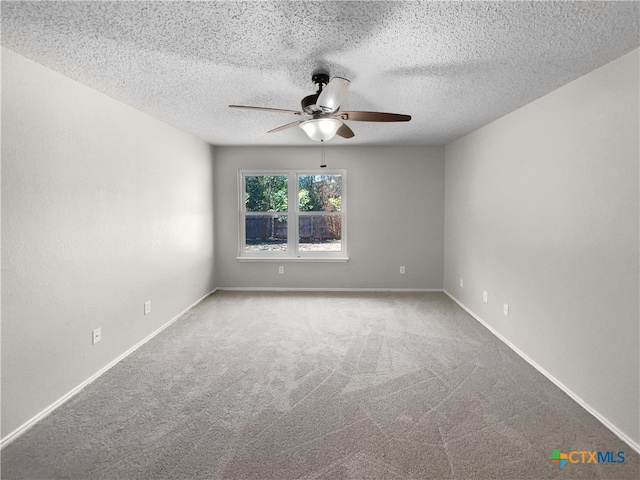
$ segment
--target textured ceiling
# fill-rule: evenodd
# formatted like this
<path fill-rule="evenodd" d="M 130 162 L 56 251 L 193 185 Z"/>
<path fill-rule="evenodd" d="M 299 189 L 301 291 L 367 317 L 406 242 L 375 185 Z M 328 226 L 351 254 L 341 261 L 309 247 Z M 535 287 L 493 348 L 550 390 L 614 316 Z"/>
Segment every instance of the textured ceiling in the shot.
<path fill-rule="evenodd" d="M 411 114 L 412 122 L 395 124 L 348 122 L 357 135 L 349 140 L 337 137 L 329 142 L 336 145 L 371 144 L 443 145 L 638 47 L 640 3 L 636 2 L 264 2 L 41 2 L 2 2 L 2 43 L 6 47 L 215 145 L 314 145 L 298 127 L 266 135 L 271 128 L 299 119 L 293 115 L 229 109 L 228 104 L 254 105 L 299 110 L 301 98 L 316 91 L 310 75 L 319 69 L 351 80 L 351 89 L 342 107 L 346 110 L 369 110 Z"/>

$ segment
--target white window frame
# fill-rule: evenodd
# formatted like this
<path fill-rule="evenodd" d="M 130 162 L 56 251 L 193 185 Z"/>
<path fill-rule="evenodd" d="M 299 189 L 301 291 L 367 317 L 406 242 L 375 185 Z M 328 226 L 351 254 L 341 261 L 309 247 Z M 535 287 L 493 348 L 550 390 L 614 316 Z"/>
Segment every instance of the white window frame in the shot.
<path fill-rule="evenodd" d="M 321 262 L 343 262 L 348 260 L 347 251 L 347 179 L 346 170 L 342 169 L 302 170 L 238 170 L 238 198 L 239 202 L 238 231 L 238 261 L 298 261 Z M 273 212 L 274 215 L 287 215 L 288 219 L 287 242 L 287 252 L 246 252 L 245 247 L 245 216 L 250 215 L 261 215 L 265 212 L 247 212 L 245 200 L 245 177 L 258 175 L 287 176 L 288 188 L 288 212 Z M 299 212 L 299 182 L 298 177 L 307 175 L 342 175 L 341 212 Z M 319 215 L 341 215 L 341 250 L 329 252 L 304 252 L 299 250 L 299 216 L 317 216 Z"/>

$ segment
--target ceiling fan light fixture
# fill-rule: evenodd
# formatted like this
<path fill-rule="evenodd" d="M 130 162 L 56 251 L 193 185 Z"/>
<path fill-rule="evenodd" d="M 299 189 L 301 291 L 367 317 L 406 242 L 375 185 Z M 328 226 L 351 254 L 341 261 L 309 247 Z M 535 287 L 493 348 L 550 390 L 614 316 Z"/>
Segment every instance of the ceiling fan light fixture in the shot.
<path fill-rule="evenodd" d="M 315 119 L 311 119 L 300 123 L 299 125 L 312 140 L 319 141 L 324 141 L 332 139 L 335 135 L 337 131 L 343 124 L 340 120 L 333 118 L 317 118 Z"/>
<path fill-rule="evenodd" d="M 324 112 L 331 113 L 337 111 L 345 98 L 348 92 L 350 84 L 350 81 L 344 78 L 338 77 L 334 77 L 319 94 L 317 101 L 317 105 L 318 109 Z"/>

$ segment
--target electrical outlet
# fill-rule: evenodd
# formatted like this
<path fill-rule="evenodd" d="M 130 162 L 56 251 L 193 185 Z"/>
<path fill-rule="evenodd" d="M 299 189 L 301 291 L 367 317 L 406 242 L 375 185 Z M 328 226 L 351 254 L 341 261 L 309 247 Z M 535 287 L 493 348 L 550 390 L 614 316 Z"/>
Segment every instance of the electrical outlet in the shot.
<path fill-rule="evenodd" d="M 278 269 L 278 273 L 280 274 L 284 274 L 284 266 L 279 266 Z"/>
<path fill-rule="evenodd" d="M 101 328 L 98 328 L 92 331 L 92 344 L 94 345 L 101 341 Z"/>
<path fill-rule="evenodd" d="M 483 301 L 486 303 L 488 303 L 488 295 L 487 291 L 483 291 Z"/>
<path fill-rule="evenodd" d="M 504 302 L 503 308 L 503 312 L 505 316 L 508 316 L 509 314 L 509 305 L 505 303 Z"/>
<path fill-rule="evenodd" d="M 460 287 L 463 287 L 463 280 L 461 277 L 459 284 L 460 282 Z"/>
<path fill-rule="evenodd" d="M 151 303 L 150 301 L 146 301 L 144 304 L 144 314 L 146 315 L 150 313 L 151 313 Z"/>
<path fill-rule="evenodd" d="M 406 272 L 405 266 L 400 266 L 400 274 L 404 275 Z"/>

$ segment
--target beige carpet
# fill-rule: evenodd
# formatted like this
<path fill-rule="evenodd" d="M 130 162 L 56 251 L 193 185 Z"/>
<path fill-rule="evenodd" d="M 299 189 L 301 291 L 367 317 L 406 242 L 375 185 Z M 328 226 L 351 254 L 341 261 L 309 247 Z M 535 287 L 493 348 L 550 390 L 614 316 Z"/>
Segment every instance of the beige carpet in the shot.
<path fill-rule="evenodd" d="M 115 367 L 2 451 L 2 479 L 141 479 L 344 479 L 450 479 L 639 478 L 639 456 L 538 372 L 534 370 L 442 293 L 262 293 L 218 292 Z M 568 463 L 562 468 L 548 460 L 554 451 L 624 451 L 625 463 Z"/>

